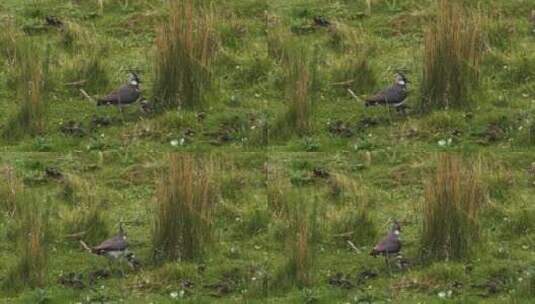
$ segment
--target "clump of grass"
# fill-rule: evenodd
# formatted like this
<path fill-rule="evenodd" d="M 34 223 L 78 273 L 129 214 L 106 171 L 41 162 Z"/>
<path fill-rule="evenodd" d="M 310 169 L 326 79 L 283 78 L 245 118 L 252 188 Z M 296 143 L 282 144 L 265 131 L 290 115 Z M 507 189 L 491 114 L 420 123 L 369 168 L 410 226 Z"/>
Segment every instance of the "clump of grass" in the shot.
<path fill-rule="evenodd" d="M 83 49 L 85 47 L 89 44 L 95 44 L 97 39 L 93 38 L 97 35 L 91 32 L 77 23 L 70 21 L 65 22 L 61 28 L 61 34 L 60 38 L 63 45 L 67 50 L 72 51 Z"/>
<path fill-rule="evenodd" d="M 63 225 L 65 234 L 70 236 L 75 239 L 79 238 L 83 238 L 83 240 L 91 244 L 96 244 L 109 236 L 109 228 L 102 210 L 106 210 L 99 204 L 98 204 L 93 196 L 87 195 L 88 199 L 82 202 L 77 206 L 65 213 L 63 217 Z"/>
<path fill-rule="evenodd" d="M 34 196 L 27 192 L 25 192 L 19 202 L 15 222 L 16 237 L 18 258 L 16 263 L 8 272 L 1 288 L 8 292 L 16 292 L 25 287 L 41 287 L 46 284 L 47 254 L 47 239 L 49 235 L 48 224 L 48 214 L 39 204 Z"/>
<path fill-rule="evenodd" d="M 364 31 L 347 25 L 342 23 L 335 23 L 335 25 L 329 27 L 329 45 L 337 51 L 342 52 L 352 52 L 365 49 L 375 49 L 373 39 L 369 39 L 368 34 Z"/>
<path fill-rule="evenodd" d="M 350 53 L 348 60 L 343 60 L 341 64 L 334 72 L 332 76 L 333 85 L 341 91 L 341 93 L 347 93 L 348 88 L 357 94 L 363 94 L 372 91 L 375 87 L 377 83 L 374 71 L 369 64 L 367 52 L 359 52 L 357 54 Z"/>
<path fill-rule="evenodd" d="M 520 236 L 527 235 L 531 232 L 535 230 L 535 209 L 531 208 L 522 208 L 522 209 L 514 211 L 508 218 L 506 226 L 506 231 L 512 236 Z"/>
<path fill-rule="evenodd" d="M 377 231 L 375 226 L 369 214 L 370 205 L 367 192 L 359 187 L 356 181 L 345 175 L 336 173 L 332 173 L 329 179 L 330 190 L 329 194 L 344 204 L 344 208 L 335 213 L 332 228 L 332 232 L 341 245 L 346 245 L 347 241 L 351 241 L 354 244 L 361 245 L 365 245 L 376 239 Z"/>
<path fill-rule="evenodd" d="M 76 89 L 82 86 L 89 92 L 97 92 L 101 89 L 105 88 L 109 84 L 109 79 L 104 65 L 101 59 L 105 51 L 94 46 L 87 46 L 81 53 L 74 57 L 69 66 L 65 71 L 63 76 L 66 83 L 68 83 L 71 88 Z"/>
<path fill-rule="evenodd" d="M 212 62 L 215 56 L 216 48 L 216 39 L 214 25 L 214 16 L 211 9 L 194 5 L 193 0 L 173 0 L 170 6 L 170 16 L 168 22 L 158 29 L 156 41 L 155 77 L 153 91 L 155 95 L 154 99 L 163 107 L 175 107 L 196 108 L 200 107 L 206 102 L 205 97 L 212 84 Z"/>
<path fill-rule="evenodd" d="M 12 216 L 16 213 L 17 205 L 17 200 L 20 194 L 23 190 L 23 185 L 19 178 L 16 175 L 13 168 L 8 166 L 4 166 L 3 168 L 0 168 L 0 196 L 1 210 L 5 212 L 8 216 Z"/>
<path fill-rule="evenodd" d="M 286 217 L 288 212 L 288 194 L 290 191 L 291 186 L 289 178 L 283 174 L 282 169 L 276 167 L 270 168 L 268 165 L 267 180 L 267 190 L 268 208 L 271 212 L 273 216 L 278 217 Z"/>
<path fill-rule="evenodd" d="M 353 179 L 346 175 L 337 173 L 332 173 L 329 179 L 329 183 L 330 193 L 334 198 L 341 199 L 349 198 L 350 199 L 354 198 L 354 194 L 358 192 L 358 188 L 356 183 Z"/>
<path fill-rule="evenodd" d="M 89 193 L 91 193 L 91 184 L 87 181 L 79 176 L 74 174 L 65 174 L 62 183 L 63 189 L 62 187 L 61 195 L 64 200 L 74 205 L 76 205 L 80 203 L 86 199 Z"/>
<path fill-rule="evenodd" d="M 31 41 L 27 39 L 21 39 L 17 42 L 14 63 L 17 109 L 16 111 L 7 122 L 2 135 L 6 140 L 13 140 L 25 135 L 35 136 L 44 132 L 45 126 L 45 103 L 44 96 L 45 72 L 43 68 L 43 62 L 39 55 L 38 47 Z"/>
<path fill-rule="evenodd" d="M 301 288 L 306 287 L 311 285 L 313 281 L 314 252 L 314 244 L 317 240 L 319 231 L 317 224 L 317 206 L 316 202 L 310 205 L 308 200 L 304 199 L 304 195 L 301 191 L 292 196 L 288 220 L 288 228 L 286 238 L 287 253 L 288 257 L 283 267 L 279 270 L 277 282 L 283 286 L 279 287 L 289 287 L 296 286 Z"/>
<path fill-rule="evenodd" d="M 287 56 L 287 52 L 285 52 L 287 45 L 290 40 L 291 34 L 287 29 L 288 28 L 278 25 L 270 28 L 267 35 L 267 46 L 268 56 L 273 59 L 277 62 L 285 62 L 288 60 Z"/>
<path fill-rule="evenodd" d="M 523 280 L 519 285 L 518 291 L 516 295 L 516 296 L 520 301 L 523 299 L 531 299 L 531 300 L 535 299 L 535 276 L 531 273 L 528 277 Z M 518 302 L 521 303 L 523 302 Z"/>
<path fill-rule="evenodd" d="M 318 63 L 316 51 L 312 52 L 309 48 L 303 46 L 288 48 L 287 79 L 287 83 L 286 94 L 288 103 L 286 112 L 279 120 L 276 126 L 276 133 L 283 137 L 295 134 L 303 137 L 312 131 L 313 125 L 314 103 L 318 92 L 317 69 Z"/>
<path fill-rule="evenodd" d="M 205 157 L 199 157 L 189 154 L 170 154 L 168 158 L 168 171 L 163 174 L 157 189 L 155 215 L 152 239 L 155 260 L 164 259 L 173 260 L 182 259 L 191 260 L 202 255 L 212 236 L 213 214 L 217 188 L 215 183 L 213 171 L 213 161 Z"/>
<path fill-rule="evenodd" d="M 266 230 L 271 220 L 271 216 L 264 206 L 262 209 L 261 207 L 256 207 L 245 214 L 242 228 L 246 235 L 254 235 Z"/>
<path fill-rule="evenodd" d="M 347 241 L 351 241 L 354 245 L 361 246 L 367 245 L 371 242 L 376 239 L 377 234 L 377 230 L 370 216 L 366 206 L 355 207 L 357 206 L 351 206 L 343 211 L 341 216 L 332 224 L 333 232 L 341 245 L 346 245 Z"/>
<path fill-rule="evenodd" d="M 17 42 L 20 38 L 21 34 L 20 32 L 16 31 L 14 25 L 10 22 L 6 22 L 2 24 L 3 29 L 0 33 L 0 44 L 2 47 L 0 50 L 0 54 L 5 58 L 7 63 L 12 64 L 14 63 L 17 46 Z"/>
<path fill-rule="evenodd" d="M 479 212 L 486 198 L 484 187 L 481 181 L 479 167 L 464 165 L 460 158 L 454 155 L 444 154 L 439 157 L 437 170 L 435 176 L 426 183 L 425 190 L 425 201 L 423 207 L 423 223 L 421 239 L 421 251 L 423 259 L 436 260 L 444 259 L 449 260 L 459 260 L 468 257 L 479 238 Z"/>
<path fill-rule="evenodd" d="M 439 13 L 434 24 L 429 27 L 425 34 L 424 45 L 424 59 L 423 76 L 421 88 L 421 101 L 420 106 L 421 110 L 428 110 L 432 108 L 467 107 L 472 103 L 473 91 L 479 84 L 479 66 L 482 55 L 482 34 L 480 18 L 468 13 L 458 2 L 442 0 L 439 3 Z"/>
<path fill-rule="evenodd" d="M 507 73 L 504 73 L 504 78 L 508 80 L 508 84 L 531 83 L 535 78 L 535 55 L 531 52 L 525 50 L 521 50 L 518 55 L 514 57 L 510 60 L 509 65 L 510 71 L 507 71 Z"/>

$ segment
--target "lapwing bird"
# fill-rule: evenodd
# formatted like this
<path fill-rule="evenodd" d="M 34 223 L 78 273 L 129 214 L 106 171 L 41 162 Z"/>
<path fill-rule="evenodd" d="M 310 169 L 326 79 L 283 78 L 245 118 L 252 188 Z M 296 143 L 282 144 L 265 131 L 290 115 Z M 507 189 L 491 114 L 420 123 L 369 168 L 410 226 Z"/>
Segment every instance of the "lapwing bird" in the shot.
<path fill-rule="evenodd" d="M 408 96 L 407 83 L 409 83 L 408 79 L 401 73 L 399 72 L 395 74 L 395 81 L 393 85 L 365 99 L 365 107 L 371 106 L 382 105 L 394 107 L 398 112 L 404 113 L 406 107 L 404 104 L 407 97 Z"/>
<path fill-rule="evenodd" d="M 129 266 L 135 269 L 139 266 L 139 262 L 135 258 L 134 254 L 128 250 L 127 236 L 120 224 L 119 229 L 119 233 L 113 237 L 104 241 L 98 245 L 94 247 L 89 247 L 84 241 L 80 241 L 81 244 L 85 249 L 94 254 L 104 256 L 108 258 L 110 262 L 117 261 L 126 260 Z"/>
<path fill-rule="evenodd" d="M 106 96 L 102 97 L 97 100 L 97 105 L 100 106 L 111 105 L 115 105 L 119 107 L 120 110 L 122 106 L 131 104 L 137 101 L 141 98 L 140 84 L 140 80 L 138 76 L 134 73 L 130 73 L 128 83 L 122 86 L 116 90 L 112 92 Z"/>
<path fill-rule="evenodd" d="M 400 238 L 401 227 L 398 221 L 394 221 L 393 227 L 387 236 L 380 241 L 373 249 L 369 254 L 375 257 L 382 254 L 385 258 L 385 262 L 390 271 L 389 256 L 391 255 L 395 255 L 399 253 L 402 247 L 401 243 Z"/>

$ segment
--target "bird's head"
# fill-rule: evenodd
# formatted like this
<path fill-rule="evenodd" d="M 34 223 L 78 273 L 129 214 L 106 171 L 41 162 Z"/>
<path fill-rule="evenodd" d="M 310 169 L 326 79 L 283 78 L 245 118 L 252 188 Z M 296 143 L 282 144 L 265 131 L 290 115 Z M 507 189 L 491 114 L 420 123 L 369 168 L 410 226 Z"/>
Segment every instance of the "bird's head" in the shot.
<path fill-rule="evenodd" d="M 127 234 L 123 227 L 123 223 L 121 221 L 119 224 L 119 235 L 121 235 L 125 240 L 127 235 Z"/>
<path fill-rule="evenodd" d="M 133 72 L 130 72 L 129 75 L 128 82 L 130 85 L 137 86 L 141 83 L 141 81 L 137 74 Z"/>
<path fill-rule="evenodd" d="M 395 84 L 402 86 L 405 86 L 410 82 L 406 76 L 402 73 L 401 72 L 397 72 L 395 75 Z"/>
<path fill-rule="evenodd" d="M 397 234 L 399 234 L 401 231 L 401 227 L 400 223 L 396 220 L 394 220 L 393 223 L 392 231 Z"/>

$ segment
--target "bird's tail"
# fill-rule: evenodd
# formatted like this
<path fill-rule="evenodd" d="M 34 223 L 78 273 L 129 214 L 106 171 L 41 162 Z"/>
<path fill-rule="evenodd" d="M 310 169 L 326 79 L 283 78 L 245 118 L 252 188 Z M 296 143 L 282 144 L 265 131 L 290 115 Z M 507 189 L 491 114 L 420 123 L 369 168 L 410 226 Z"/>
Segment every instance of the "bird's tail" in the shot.
<path fill-rule="evenodd" d="M 83 240 L 80 240 L 80 243 L 82 247 L 86 250 L 91 253 L 94 253 L 93 249 L 88 246 Z"/>
<path fill-rule="evenodd" d="M 109 104 L 109 102 L 105 100 L 100 99 L 98 100 L 97 101 L 97 106 L 104 106 Z"/>
<path fill-rule="evenodd" d="M 365 106 L 367 107 L 374 106 L 378 105 L 379 103 L 378 101 L 370 100 L 366 100 L 365 102 Z"/>

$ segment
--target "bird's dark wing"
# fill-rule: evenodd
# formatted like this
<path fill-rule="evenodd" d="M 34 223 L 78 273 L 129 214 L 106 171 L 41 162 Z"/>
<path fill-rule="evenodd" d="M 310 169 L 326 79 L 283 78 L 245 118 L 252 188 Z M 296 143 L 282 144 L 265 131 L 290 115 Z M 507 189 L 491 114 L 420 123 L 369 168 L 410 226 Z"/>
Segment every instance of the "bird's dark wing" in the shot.
<path fill-rule="evenodd" d="M 374 256 L 381 254 L 387 254 L 396 253 L 400 251 L 401 249 L 401 243 L 399 239 L 399 237 L 395 232 L 391 232 L 374 247 L 370 254 Z"/>
<path fill-rule="evenodd" d="M 386 96 L 384 90 L 380 92 L 379 92 L 372 96 L 368 97 L 365 99 L 366 103 L 371 105 L 378 104 L 384 104 L 386 101 Z"/>
<path fill-rule="evenodd" d="M 396 253 L 400 251 L 401 247 L 401 243 L 399 239 L 390 235 L 389 235 L 380 242 L 374 247 L 374 251 L 378 253 Z"/>
<path fill-rule="evenodd" d="M 98 253 L 102 252 L 117 251 L 121 251 L 126 249 L 127 247 L 127 243 L 123 235 L 118 235 L 110 239 L 106 240 L 99 245 L 95 247 L 93 247 L 93 250 Z"/>
<path fill-rule="evenodd" d="M 407 93 L 402 87 L 394 85 L 383 90 L 372 96 L 365 99 L 367 105 L 386 104 L 396 104 L 401 102 L 407 97 Z"/>
<path fill-rule="evenodd" d="M 135 86 L 125 85 L 114 91 L 106 96 L 99 99 L 98 102 L 99 105 L 110 104 L 127 104 L 132 103 L 138 100 L 140 96 L 139 90 Z"/>

